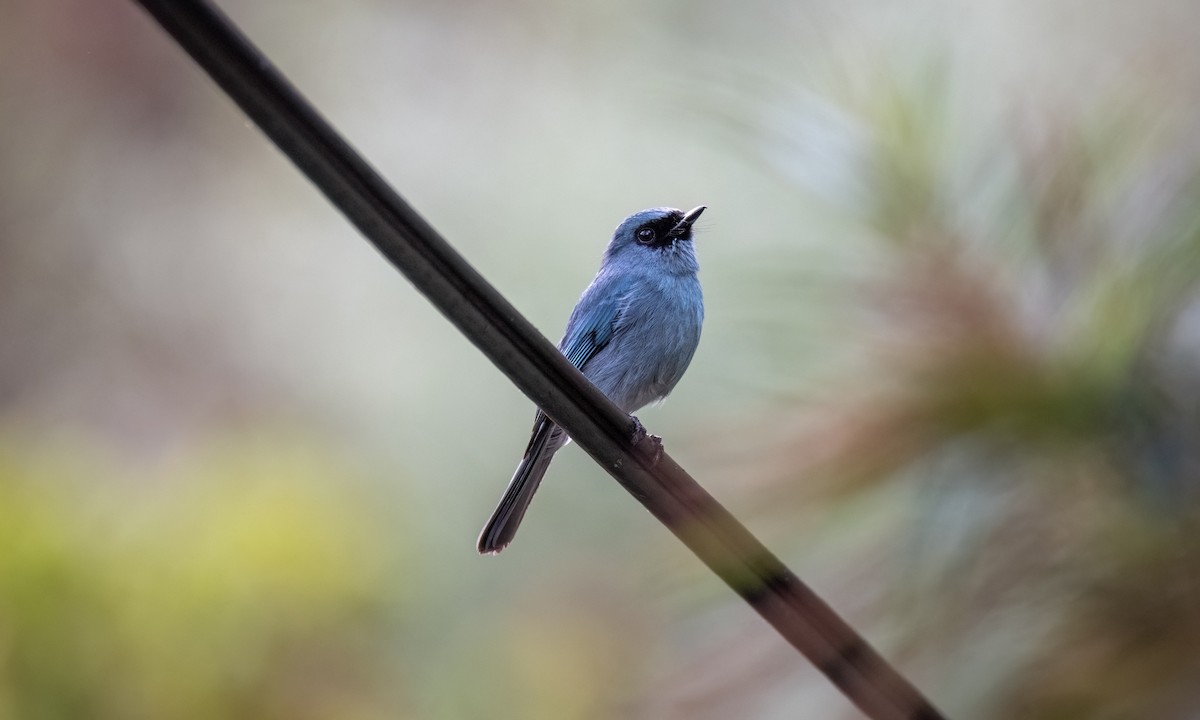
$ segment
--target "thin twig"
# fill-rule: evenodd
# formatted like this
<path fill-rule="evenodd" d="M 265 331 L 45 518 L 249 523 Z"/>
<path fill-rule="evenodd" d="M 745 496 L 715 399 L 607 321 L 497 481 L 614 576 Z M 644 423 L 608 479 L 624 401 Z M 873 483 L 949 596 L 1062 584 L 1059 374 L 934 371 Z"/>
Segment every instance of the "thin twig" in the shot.
<path fill-rule="evenodd" d="M 943 716 L 848 625 L 665 453 L 658 459 L 634 448 L 632 421 L 595 388 L 348 145 L 219 10 L 202 0 L 137 0 L 354 225 L 390 261 L 523 392 L 567 431 L 571 437 L 786 639 L 816 665 L 866 716 L 878 720 L 934 720 Z"/>

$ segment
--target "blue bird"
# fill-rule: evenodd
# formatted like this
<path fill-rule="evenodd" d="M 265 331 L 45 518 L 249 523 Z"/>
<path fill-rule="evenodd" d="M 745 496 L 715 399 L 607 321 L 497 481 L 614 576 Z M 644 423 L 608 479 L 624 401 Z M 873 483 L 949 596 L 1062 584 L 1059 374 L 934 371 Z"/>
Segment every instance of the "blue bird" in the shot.
<path fill-rule="evenodd" d="M 665 398 L 683 375 L 698 345 L 704 314 L 702 296 L 692 238 L 693 225 L 706 206 L 700 206 L 686 213 L 674 208 L 652 208 L 630 215 L 617 227 L 604 254 L 599 271 L 574 308 L 558 348 L 566 358 L 623 411 L 630 414 L 652 402 Z M 530 442 L 494 513 L 480 534 L 476 548 L 482 554 L 497 554 L 511 542 L 555 452 L 570 441 L 563 430 L 538 409 Z"/>

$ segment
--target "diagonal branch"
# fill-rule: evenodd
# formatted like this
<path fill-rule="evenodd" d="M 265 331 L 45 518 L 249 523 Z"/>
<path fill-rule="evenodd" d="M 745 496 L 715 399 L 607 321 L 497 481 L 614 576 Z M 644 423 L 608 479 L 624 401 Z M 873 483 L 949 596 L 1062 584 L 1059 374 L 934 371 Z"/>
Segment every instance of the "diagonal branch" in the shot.
<path fill-rule="evenodd" d="M 572 438 L 787 640 L 815 664 L 865 715 L 876 720 L 936 720 L 943 716 L 844 621 L 755 538 L 670 457 L 637 450 L 634 423 L 594 387 L 367 164 L 318 114 L 230 21 L 206 0 L 137 0 L 353 224 L 391 262 L 523 392 L 568 432 Z"/>

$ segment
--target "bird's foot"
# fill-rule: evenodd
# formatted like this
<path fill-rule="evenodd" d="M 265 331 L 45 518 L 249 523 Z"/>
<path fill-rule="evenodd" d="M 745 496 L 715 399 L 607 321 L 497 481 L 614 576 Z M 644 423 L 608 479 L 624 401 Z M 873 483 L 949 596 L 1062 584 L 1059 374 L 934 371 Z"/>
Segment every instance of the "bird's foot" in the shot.
<path fill-rule="evenodd" d="M 640 421 L 636 416 L 630 416 L 632 421 L 631 439 L 634 446 L 641 452 L 649 456 L 651 460 L 651 467 L 656 466 L 661 459 L 664 451 L 661 437 L 649 434 Z"/>

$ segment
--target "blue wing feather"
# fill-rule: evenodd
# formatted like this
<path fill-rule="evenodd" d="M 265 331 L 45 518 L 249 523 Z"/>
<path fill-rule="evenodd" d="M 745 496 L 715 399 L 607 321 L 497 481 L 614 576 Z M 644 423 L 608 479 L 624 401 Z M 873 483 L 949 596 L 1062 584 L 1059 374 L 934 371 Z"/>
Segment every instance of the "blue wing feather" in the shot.
<path fill-rule="evenodd" d="M 628 280 L 603 278 L 598 280 L 589 287 L 574 310 L 568 323 L 567 330 L 559 346 L 561 352 L 575 367 L 580 369 L 609 343 L 620 324 L 620 319 L 627 302 Z"/>

